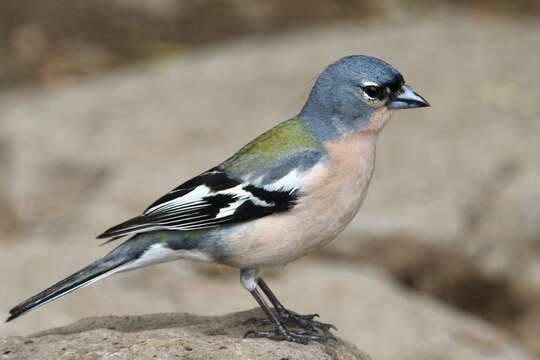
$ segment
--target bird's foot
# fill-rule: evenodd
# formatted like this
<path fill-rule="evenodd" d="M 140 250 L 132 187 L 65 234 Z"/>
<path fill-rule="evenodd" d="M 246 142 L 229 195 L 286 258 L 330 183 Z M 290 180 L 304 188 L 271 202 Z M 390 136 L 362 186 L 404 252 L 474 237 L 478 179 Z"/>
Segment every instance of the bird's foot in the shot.
<path fill-rule="evenodd" d="M 320 330 L 325 333 L 329 331 L 330 329 L 337 330 L 337 329 L 334 325 L 327 323 L 320 322 L 313 319 L 320 316 L 317 314 L 313 314 L 301 315 L 283 308 L 278 310 L 279 317 L 284 321 L 288 323 L 299 327 L 305 330 Z"/>
<path fill-rule="evenodd" d="M 313 320 L 320 315 L 316 314 L 300 315 L 286 309 L 275 309 L 276 312 L 280 320 L 289 325 L 302 329 L 301 332 L 304 334 L 317 335 L 321 332 L 326 334 L 330 329 L 337 330 L 337 329 L 334 325 Z M 242 323 L 245 325 L 268 326 L 274 323 L 269 319 L 263 318 L 251 318 Z"/>
<path fill-rule="evenodd" d="M 314 334 L 308 330 L 300 330 L 294 331 L 287 329 L 284 327 L 276 327 L 276 329 L 268 331 L 255 330 L 251 330 L 245 333 L 244 337 L 247 338 L 251 337 L 254 338 L 268 338 L 274 340 L 294 342 L 303 344 L 307 344 L 311 341 L 326 343 L 330 340 L 337 341 L 336 338 L 330 335 L 322 335 Z"/>

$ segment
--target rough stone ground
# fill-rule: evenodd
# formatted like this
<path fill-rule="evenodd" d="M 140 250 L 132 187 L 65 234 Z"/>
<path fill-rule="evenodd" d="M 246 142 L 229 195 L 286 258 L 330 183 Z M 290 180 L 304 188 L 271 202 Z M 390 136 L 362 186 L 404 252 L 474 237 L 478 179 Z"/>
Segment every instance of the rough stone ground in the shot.
<path fill-rule="evenodd" d="M 537 65 L 540 48 L 540 28 L 536 22 L 516 22 L 478 17 L 445 16 L 409 22 L 396 20 L 378 25 L 353 23 L 320 29 L 310 29 L 286 36 L 258 37 L 206 48 L 186 56 L 90 78 L 78 84 L 47 91 L 26 91 L 0 96 L 0 200 L 0 214 L 14 220 L 0 223 L 3 234 L 0 258 L 1 309 L 5 312 L 13 305 L 105 252 L 92 238 L 105 228 L 140 211 L 156 197 L 196 173 L 208 169 L 257 134 L 298 111 L 313 80 L 325 64 L 349 53 L 369 53 L 386 59 L 402 71 L 413 87 L 433 104 L 431 109 L 398 113 L 380 138 L 377 171 L 365 207 L 346 233 L 323 253 L 287 268 L 270 280 L 285 303 L 302 312 L 321 312 L 325 320 L 337 324 L 340 335 L 377 359 L 422 359 L 471 358 L 522 359 L 540 353 L 540 235 L 539 149 L 540 80 Z M 0 328 L 0 335 L 20 335 L 64 324 L 87 316 L 182 311 L 204 315 L 219 315 L 252 307 L 253 302 L 226 270 L 175 263 L 112 278 L 63 299 Z M 367 261 L 387 269 L 401 284 L 436 297 L 411 295 L 379 272 L 364 268 Z"/>
<path fill-rule="evenodd" d="M 370 360 L 368 356 L 359 351 L 355 346 L 341 340 L 331 341 L 325 345 L 316 343 L 306 345 L 272 341 L 265 339 L 243 339 L 243 334 L 251 328 L 243 324 L 251 318 L 262 316 L 260 311 L 247 311 L 220 317 L 204 317 L 185 314 L 164 314 L 137 316 L 113 316 L 81 320 L 65 327 L 53 329 L 28 337 L 18 337 L 0 338 L 1 359 L 55 360 L 60 359 L 86 360 L 111 358 L 120 360 L 145 359 L 179 359 L 206 360 L 217 359 L 221 360 L 264 359 L 353 360 Z"/>

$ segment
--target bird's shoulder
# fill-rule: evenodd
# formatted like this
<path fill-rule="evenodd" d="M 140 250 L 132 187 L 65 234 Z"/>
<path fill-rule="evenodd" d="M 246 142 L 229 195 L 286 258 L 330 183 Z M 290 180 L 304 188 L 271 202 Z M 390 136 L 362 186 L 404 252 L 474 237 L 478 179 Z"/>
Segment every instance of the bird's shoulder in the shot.
<path fill-rule="evenodd" d="M 235 154 L 220 165 L 222 169 L 232 176 L 241 178 L 271 175 L 275 179 L 284 174 L 289 169 L 291 170 L 296 167 L 305 169 L 312 166 L 326 155 L 325 147 L 303 124 L 298 116 L 283 122 L 264 133 L 243 147 Z"/>

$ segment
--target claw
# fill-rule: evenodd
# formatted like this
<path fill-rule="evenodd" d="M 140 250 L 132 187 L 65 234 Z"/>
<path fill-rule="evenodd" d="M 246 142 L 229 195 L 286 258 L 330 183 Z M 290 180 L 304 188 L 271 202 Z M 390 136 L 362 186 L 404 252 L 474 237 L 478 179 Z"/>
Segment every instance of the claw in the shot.
<path fill-rule="evenodd" d="M 330 329 L 337 330 L 337 329 L 334 325 L 321 322 L 312 319 L 319 316 L 319 314 L 300 315 L 288 310 L 284 309 L 279 312 L 280 317 L 285 321 L 294 324 L 307 330 L 320 330 L 327 333 Z"/>
<path fill-rule="evenodd" d="M 304 315 L 294 314 L 295 315 L 298 317 L 305 318 L 303 319 L 309 320 L 313 320 L 315 318 L 320 318 L 320 315 L 317 313 L 313 313 L 315 314 L 308 314 Z M 291 313 L 290 310 L 289 313 Z"/>

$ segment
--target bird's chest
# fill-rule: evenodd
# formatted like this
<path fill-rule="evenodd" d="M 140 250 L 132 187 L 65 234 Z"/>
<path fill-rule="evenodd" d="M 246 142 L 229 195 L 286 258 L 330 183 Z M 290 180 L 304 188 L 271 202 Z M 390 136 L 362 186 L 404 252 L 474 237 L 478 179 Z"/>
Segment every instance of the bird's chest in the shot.
<path fill-rule="evenodd" d="M 313 167 L 306 176 L 307 180 L 303 189 L 303 194 L 294 208 L 286 212 L 262 218 L 251 224 L 241 225 L 229 234 L 224 236 L 224 242 L 231 255 L 223 259 L 223 263 L 242 268 L 258 268 L 288 263 L 325 245 L 336 237 L 356 215 L 365 196 L 374 169 L 376 133 L 370 131 L 352 134 L 338 142 L 325 144 L 329 159 Z"/>
<path fill-rule="evenodd" d="M 358 211 L 366 195 L 367 189 L 374 170 L 376 139 L 376 134 L 371 132 L 361 132 L 350 135 L 339 142 L 326 144 L 329 155 L 329 161 L 314 168 L 310 182 L 306 187 L 305 196 L 299 204 L 297 209 L 304 221 L 312 230 L 308 231 L 309 235 L 303 242 L 309 248 L 322 246 L 339 234 L 354 217 Z"/>

